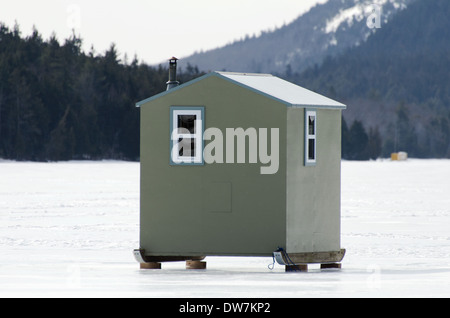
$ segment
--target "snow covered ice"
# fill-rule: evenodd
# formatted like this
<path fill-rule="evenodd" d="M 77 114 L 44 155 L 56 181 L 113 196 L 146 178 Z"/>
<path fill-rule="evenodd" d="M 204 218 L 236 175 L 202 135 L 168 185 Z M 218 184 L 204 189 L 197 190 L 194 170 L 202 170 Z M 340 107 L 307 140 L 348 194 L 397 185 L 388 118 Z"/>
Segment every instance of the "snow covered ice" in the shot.
<path fill-rule="evenodd" d="M 272 263 L 272 257 L 207 257 L 207 270 L 186 270 L 184 262 L 164 263 L 162 270 L 140 270 L 132 254 L 132 250 L 139 247 L 139 163 L 121 162 L 116 161 L 43 163 L 0 161 L 0 297 L 258 297 L 450 297 L 450 160 L 424 160 L 410 159 L 402 162 L 386 160 L 359 162 L 342 161 L 342 231 L 341 246 L 347 250 L 341 269 L 320 270 L 318 266 L 310 265 L 308 272 L 285 273 L 283 267 L 276 264 L 272 271 L 267 266 Z"/>

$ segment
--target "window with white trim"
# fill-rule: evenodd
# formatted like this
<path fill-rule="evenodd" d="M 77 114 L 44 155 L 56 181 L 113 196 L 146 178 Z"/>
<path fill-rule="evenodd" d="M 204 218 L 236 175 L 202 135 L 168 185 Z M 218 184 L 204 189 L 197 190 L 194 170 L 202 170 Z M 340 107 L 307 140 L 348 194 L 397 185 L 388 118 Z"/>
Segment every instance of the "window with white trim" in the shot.
<path fill-rule="evenodd" d="M 170 142 L 171 146 L 171 151 L 170 158 L 171 164 L 203 164 L 203 127 L 204 107 L 178 107 L 174 106 L 170 108 L 170 116 L 171 138 Z"/>
<path fill-rule="evenodd" d="M 305 161 L 305 165 L 316 165 L 317 144 L 316 146 L 317 120 L 317 114 L 315 110 L 305 110 Z"/>

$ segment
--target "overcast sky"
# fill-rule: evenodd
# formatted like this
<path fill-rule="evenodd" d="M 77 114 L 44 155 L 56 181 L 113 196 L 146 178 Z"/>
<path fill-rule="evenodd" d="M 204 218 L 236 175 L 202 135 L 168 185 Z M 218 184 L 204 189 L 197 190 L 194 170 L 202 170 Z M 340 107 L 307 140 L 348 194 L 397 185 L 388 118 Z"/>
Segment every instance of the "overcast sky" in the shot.
<path fill-rule="evenodd" d="M 136 53 L 140 61 L 152 64 L 162 62 L 173 56 L 180 58 L 190 55 L 195 51 L 206 50 L 224 45 L 247 35 L 259 34 L 262 30 L 273 29 L 291 21 L 317 3 L 322 3 L 327 0 L 172 0 L 168 1 L 156 0 L 38 0 L 0 0 L 0 21 L 12 28 L 16 20 L 24 37 L 30 33 L 34 24 L 46 41 L 53 31 L 61 42 L 70 36 L 73 29 L 84 41 L 83 49 L 88 52 L 92 45 L 97 53 L 103 53 L 114 42 L 122 57 L 125 52 L 131 62 Z"/>

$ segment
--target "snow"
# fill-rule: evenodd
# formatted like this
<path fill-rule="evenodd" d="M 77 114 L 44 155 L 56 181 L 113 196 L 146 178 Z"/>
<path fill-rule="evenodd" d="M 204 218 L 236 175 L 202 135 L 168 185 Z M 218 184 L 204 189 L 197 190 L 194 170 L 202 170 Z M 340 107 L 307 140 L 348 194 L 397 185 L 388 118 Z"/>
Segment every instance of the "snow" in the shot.
<path fill-rule="evenodd" d="M 131 252 L 138 247 L 139 223 L 139 163 L 111 161 L 89 162 L 41 163 L 0 161 L 0 297 L 238 297 L 450 297 L 450 160 L 425 160 L 409 159 L 401 162 L 386 160 L 359 162 L 342 161 L 342 235 L 341 246 L 347 250 L 341 269 L 320 270 L 318 266 L 311 264 L 308 272 L 285 273 L 283 267 L 277 264 L 271 271 L 272 258 L 254 257 L 207 257 L 207 270 L 186 270 L 183 262 L 164 263 L 162 270 L 140 270 Z"/>
<path fill-rule="evenodd" d="M 351 26 L 354 17 L 357 21 L 361 21 L 364 17 L 364 9 L 363 5 L 357 4 L 355 6 L 341 11 L 334 17 L 328 21 L 324 32 L 329 33 L 336 32 L 342 23 L 346 21 L 349 26 Z"/>
<path fill-rule="evenodd" d="M 376 5 L 381 8 L 385 7 L 388 3 L 392 4 L 395 10 L 401 10 L 406 8 L 405 0 L 358 0 L 360 1 L 355 1 L 354 6 L 349 7 L 345 9 L 341 9 L 335 16 L 330 19 L 326 21 L 326 24 L 324 28 L 325 33 L 335 33 L 339 29 L 341 25 L 346 22 L 347 26 L 351 27 L 355 21 L 359 22 L 371 15 L 373 12 L 373 6 Z M 391 12 L 384 12 L 382 9 L 382 13 L 386 19 L 393 13 Z"/>

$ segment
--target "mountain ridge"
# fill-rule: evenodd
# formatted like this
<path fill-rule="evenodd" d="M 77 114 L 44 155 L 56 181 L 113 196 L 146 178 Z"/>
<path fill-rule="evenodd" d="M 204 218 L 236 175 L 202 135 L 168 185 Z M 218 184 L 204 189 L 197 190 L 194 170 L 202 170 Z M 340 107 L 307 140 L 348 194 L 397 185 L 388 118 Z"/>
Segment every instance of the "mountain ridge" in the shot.
<path fill-rule="evenodd" d="M 349 123 L 359 121 L 368 129 L 378 130 L 383 141 L 383 154 L 386 155 L 401 148 L 416 157 L 450 157 L 450 84 L 448 72 L 450 65 L 450 2 L 446 0 L 418 0 L 396 15 L 390 23 L 374 34 L 365 42 L 357 47 L 350 48 L 340 55 L 326 58 L 320 66 L 309 68 L 302 72 L 291 74 L 289 80 L 317 92 L 336 99 L 347 104 L 348 108 L 343 114 L 345 120 Z"/>
<path fill-rule="evenodd" d="M 382 10 L 381 22 L 383 26 L 398 12 L 406 8 L 408 4 L 416 0 L 329 0 L 325 3 L 316 5 L 290 23 L 271 31 L 264 31 L 258 36 L 249 36 L 218 48 L 202 52 L 198 52 L 186 57 L 181 58 L 179 62 L 180 67 L 185 67 L 189 64 L 197 66 L 200 70 L 205 71 L 223 70 L 241 72 L 270 73 L 279 74 L 291 71 L 299 72 L 315 64 L 320 64 L 325 57 L 329 55 L 334 56 L 350 47 L 358 45 L 366 40 L 370 34 L 376 33 L 376 29 L 367 28 L 366 20 L 373 8 L 373 3 L 378 4 Z"/>
<path fill-rule="evenodd" d="M 214 52 L 205 52 L 200 61 L 181 59 L 188 63 L 195 63 L 199 69 L 205 70 L 208 54 L 234 50 L 233 54 L 229 52 L 224 56 L 216 55 L 217 60 L 210 70 L 226 70 L 240 72 L 257 72 L 272 73 L 299 85 L 346 104 L 348 108 L 343 113 L 343 158 L 348 159 L 365 159 L 389 156 L 391 152 L 403 150 L 408 152 L 411 157 L 450 157 L 450 88 L 448 74 L 450 67 L 450 2 L 446 0 L 421 0 L 401 1 L 381 0 L 377 2 L 382 8 L 380 29 L 370 29 L 367 25 L 368 14 L 361 10 L 372 1 L 354 0 L 331 0 L 321 5 L 317 5 L 296 20 L 280 29 L 229 45 Z M 276 38 L 291 38 L 296 32 L 300 39 L 305 34 L 303 47 L 310 45 L 314 56 L 302 55 L 300 51 L 277 44 Z M 251 51 L 251 44 L 265 42 L 266 47 L 274 48 L 280 52 L 278 69 L 274 67 L 275 57 L 266 56 L 263 60 Z M 310 33 L 299 34 L 299 23 Z M 225 67 L 228 59 L 241 63 Z M 358 151 L 354 146 L 348 153 L 348 146 L 360 142 Z M 264 53 L 271 51 L 260 46 L 257 51 Z M 314 28 L 320 32 L 313 33 Z"/>

